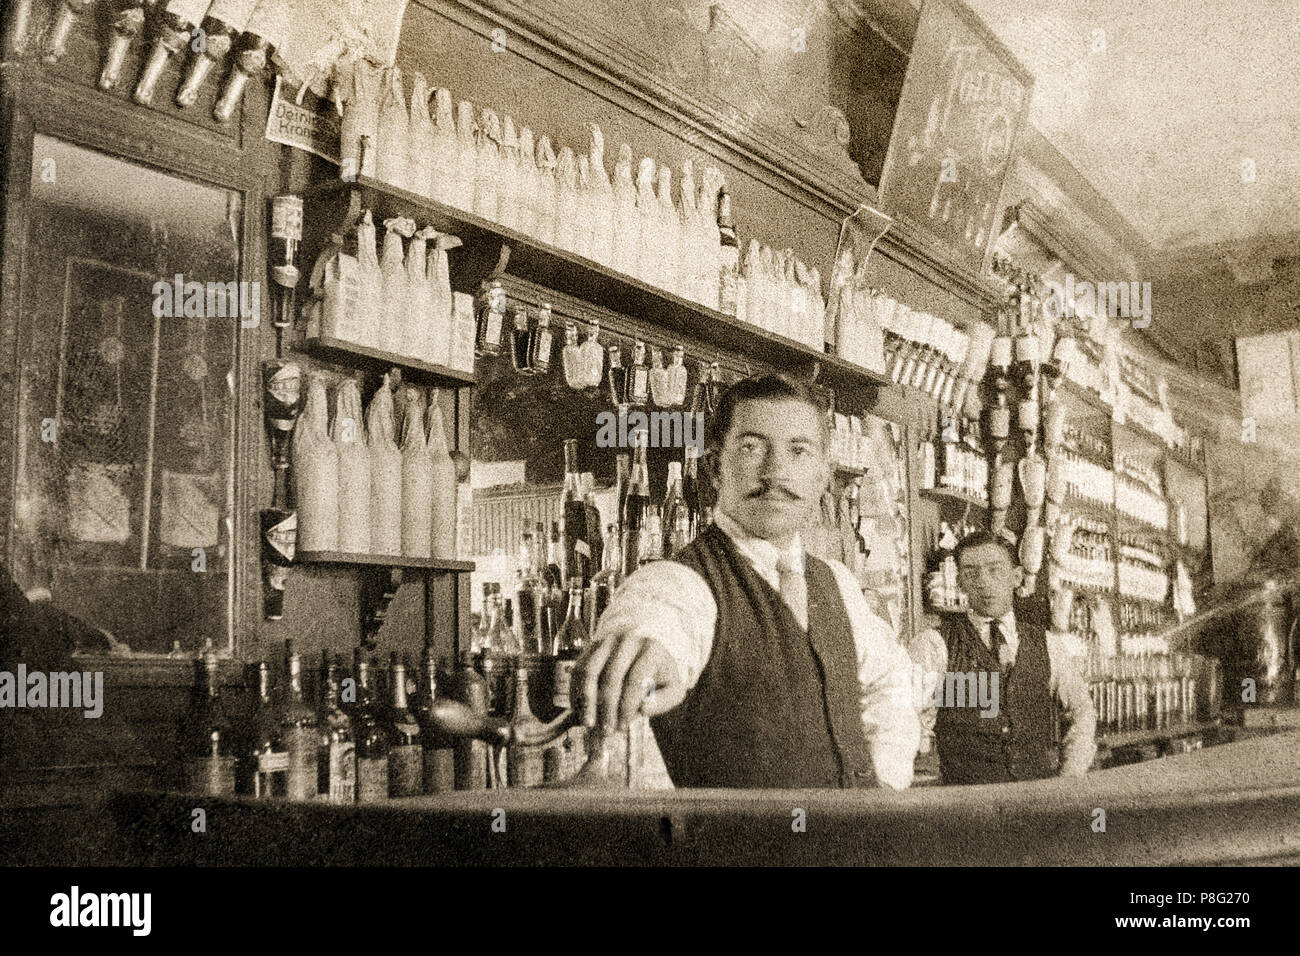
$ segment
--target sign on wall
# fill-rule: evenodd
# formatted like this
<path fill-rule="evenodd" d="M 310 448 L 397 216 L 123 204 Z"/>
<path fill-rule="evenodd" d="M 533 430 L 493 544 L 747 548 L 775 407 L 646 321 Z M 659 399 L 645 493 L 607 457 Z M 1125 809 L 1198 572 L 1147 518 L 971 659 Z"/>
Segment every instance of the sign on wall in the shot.
<path fill-rule="evenodd" d="M 1003 187 L 1014 153 L 1017 137 L 1028 110 L 1033 78 L 967 8 L 955 0 L 925 0 L 914 40 L 878 192 L 878 205 L 890 215 L 911 220 L 970 268 L 984 272 L 995 235 Z"/>

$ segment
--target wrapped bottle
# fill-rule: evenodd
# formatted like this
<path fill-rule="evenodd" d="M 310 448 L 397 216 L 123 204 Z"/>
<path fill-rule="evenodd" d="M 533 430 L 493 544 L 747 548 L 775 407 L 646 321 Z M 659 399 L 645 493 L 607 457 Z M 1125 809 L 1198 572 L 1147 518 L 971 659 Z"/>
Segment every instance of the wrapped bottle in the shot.
<path fill-rule="evenodd" d="M 349 379 L 340 384 L 336 393 L 335 416 L 331 436 L 338 452 L 339 482 L 338 506 L 339 512 L 339 550 L 350 553 L 370 553 L 370 465 L 362 416 L 360 392 L 357 382 Z"/>
<path fill-rule="evenodd" d="M 499 175 L 497 183 L 496 209 L 494 215 L 488 216 L 507 228 L 519 231 L 522 197 L 522 173 L 519 160 L 521 144 L 512 117 L 506 114 L 502 122 L 502 130 L 499 145 L 498 161 Z"/>
<path fill-rule="evenodd" d="M 537 241 L 551 245 L 557 245 L 556 238 L 558 198 L 558 186 L 556 176 L 557 158 L 550 138 L 544 134 L 537 142 L 534 168 L 535 186 L 534 196 L 535 234 Z"/>
<path fill-rule="evenodd" d="M 654 159 L 645 156 L 639 163 L 636 181 L 636 221 L 635 256 L 632 274 L 648 285 L 659 286 L 661 282 L 659 275 L 659 259 L 660 249 L 658 200 L 654 192 L 656 165 Z"/>
<path fill-rule="evenodd" d="M 433 250 L 429 253 L 426 273 L 430 287 L 430 309 L 428 325 L 429 332 L 423 344 L 423 351 L 417 354 L 430 363 L 449 367 L 453 367 L 452 354 L 454 318 L 454 298 L 450 285 L 448 250 L 462 246 L 462 240 L 457 236 L 442 234 L 436 238 Z M 473 329 L 471 324 L 469 335 L 469 363 L 472 367 Z"/>
<path fill-rule="evenodd" d="M 430 558 L 432 526 L 432 461 L 429 456 L 424 427 L 424 405 L 420 390 L 409 388 L 398 392 L 398 406 L 402 418 L 401 443 L 401 551 L 406 557 Z"/>
<path fill-rule="evenodd" d="M 346 179 L 356 175 L 375 176 L 376 171 L 380 107 L 383 90 L 381 83 L 382 71 L 360 57 L 349 61 L 344 74 L 340 78 L 337 84 L 343 99 L 343 112 L 340 135 L 340 174 Z"/>
<path fill-rule="evenodd" d="M 394 555 L 401 553 L 402 510 L 401 505 L 402 471 L 402 456 L 397 444 L 393 397 L 387 374 L 371 401 L 367 413 L 371 483 L 370 509 L 371 531 L 371 553 Z"/>
<path fill-rule="evenodd" d="M 761 328 L 763 320 L 761 293 L 763 286 L 762 278 L 760 274 L 761 264 L 760 246 L 756 239 L 750 239 L 747 245 L 741 268 L 741 278 L 746 290 L 745 320 Z"/>
<path fill-rule="evenodd" d="M 404 356 L 418 358 L 429 349 L 428 343 L 431 333 L 433 294 L 427 266 L 428 255 L 427 246 L 428 240 L 437 238 L 438 232 L 429 226 L 414 233 L 408 245 L 405 262 L 407 282 L 407 311 L 404 317 L 403 333 L 399 347 L 395 347 L 395 351 Z"/>
<path fill-rule="evenodd" d="M 311 279 L 312 292 L 320 296 L 318 317 L 313 306 L 307 336 L 319 335 L 356 342 L 358 334 L 360 268 L 357 258 L 344 252 L 340 249 L 319 261 Z"/>
<path fill-rule="evenodd" d="M 502 173 L 501 168 L 500 145 L 503 135 L 500 121 L 496 113 L 485 107 L 480 114 L 480 119 L 475 134 L 475 155 L 473 205 L 474 214 L 490 221 L 495 221 L 499 211 L 499 195 Z"/>
<path fill-rule="evenodd" d="M 670 399 L 669 404 L 675 407 L 680 406 L 684 403 L 687 390 L 687 372 L 684 362 L 684 347 L 679 345 L 674 348 L 672 364 L 667 369 Z"/>
<path fill-rule="evenodd" d="M 658 220 L 658 283 L 660 287 L 675 294 L 679 293 L 680 257 L 682 253 L 681 217 L 674 203 L 672 193 L 672 168 L 666 164 L 660 164 L 657 173 Z"/>
<path fill-rule="evenodd" d="M 590 136 L 588 156 L 588 168 L 590 200 L 589 211 L 591 217 L 590 243 L 588 257 L 599 263 L 612 267 L 615 224 L 615 211 L 614 190 L 605 166 L 603 133 L 595 123 L 587 123 Z"/>
<path fill-rule="evenodd" d="M 453 175 L 448 184 L 448 203 L 465 211 L 474 211 L 478 157 L 478 129 L 472 104 L 462 100 L 457 106 L 456 123 L 456 162 L 452 169 Z"/>
<path fill-rule="evenodd" d="M 698 211 L 697 216 L 700 232 L 701 278 L 701 302 L 711 308 L 719 308 L 719 280 L 721 272 L 721 236 L 718 220 L 718 205 L 721 189 L 724 184 L 721 172 L 717 167 L 710 165 L 705 168 L 697 201 Z"/>
<path fill-rule="evenodd" d="M 797 277 L 796 279 L 794 249 L 786 248 L 781 255 L 781 272 L 779 278 L 779 310 L 783 318 L 787 337 L 804 342 L 803 323 L 806 318 L 806 303 L 801 310 L 796 308 Z"/>
<path fill-rule="evenodd" d="M 692 301 L 700 301 L 699 251 L 698 246 L 699 231 L 695 181 L 692 161 L 688 159 L 683 162 L 680 189 L 682 206 L 681 211 L 680 239 L 681 249 L 678 262 L 677 290 L 682 297 Z"/>
<path fill-rule="evenodd" d="M 437 557 L 454 557 L 457 552 L 457 492 L 456 469 L 450 454 L 450 445 L 446 429 L 446 419 L 438 401 L 438 393 L 433 390 L 427 412 L 428 441 L 427 447 L 430 466 L 432 503 L 430 522 L 430 554 Z"/>
<path fill-rule="evenodd" d="M 578 166 L 571 148 L 566 146 L 559 153 L 556 169 L 556 204 L 553 242 L 558 248 L 586 255 L 578 249 L 578 237 L 583 225 L 579 220 Z"/>
<path fill-rule="evenodd" d="M 306 403 L 297 423 L 292 447 L 292 472 L 298 515 L 298 536 L 297 547 L 303 551 L 338 551 L 339 488 L 338 455 L 328 428 L 328 400 L 324 382 L 318 374 L 309 377 Z"/>
<path fill-rule="evenodd" d="M 386 231 L 381 267 L 383 295 L 383 309 L 379 325 L 373 330 L 374 340 L 378 349 L 390 352 L 401 352 L 404 346 L 410 314 L 410 291 L 403 249 L 402 238 L 413 236 L 416 226 L 412 219 L 396 218 L 384 221 Z"/>
<path fill-rule="evenodd" d="M 350 340 L 357 344 L 379 348 L 379 331 L 386 320 L 384 304 L 384 282 L 378 255 L 376 230 L 370 210 L 366 210 L 357 228 L 358 262 L 358 290 L 354 320 L 350 327 L 356 336 Z"/>
<path fill-rule="evenodd" d="M 813 326 L 820 330 L 820 319 L 815 316 L 812 300 L 815 293 L 811 290 L 811 276 L 809 268 L 801 261 L 795 260 L 793 265 L 794 273 L 791 288 L 791 312 L 797 340 L 808 347 L 821 350 L 813 335 Z"/>
<path fill-rule="evenodd" d="M 592 176 L 589 156 L 583 155 L 578 158 L 577 173 L 578 215 L 574 233 L 574 252 L 593 261 L 596 253 L 595 238 L 594 232 L 603 199 L 597 192 Z"/>
<path fill-rule="evenodd" d="M 439 202 L 454 206 L 458 205 L 456 198 L 457 169 L 459 160 L 453 103 L 450 91 L 439 87 L 433 94 L 434 110 L 426 142 L 428 179 L 423 188 L 424 194 Z M 416 143 L 413 135 L 412 144 Z"/>
<path fill-rule="evenodd" d="M 516 162 L 517 192 L 517 205 L 515 213 L 515 228 L 524 235 L 535 237 L 537 230 L 537 218 L 538 184 L 536 174 L 536 146 L 532 130 L 524 126 L 519 132 Z"/>
<path fill-rule="evenodd" d="M 604 350 L 599 341 L 600 326 L 598 321 L 593 321 L 589 327 L 588 336 L 581 347 L 584 368 L 586 373 L 585 377 L 586 387 L 591 388 L 598 388 L 603 380 L 604 364 Z"/>
<path fill-rule="evenodd" d="M 432 149 L 433 123 L 428 109 L 429 93 L 426 79 L 422 73 L 415 70 L 412 74 L 412 87 L 408 119 L 405 188 L 414 193 L 429 197 L 432 184 L 434 154 Z"/>
<path fill-rule="evenodd" d="M 651 397 L 656 405 L 662 407 L 672 406 L 668 372 L 664 365 L 663 356 L 658 348 L 650 347 L 651 367 L 649 371 L 649 386 Z"/>
<path fill-rule="evenodd" d="M 625 143 L 620 147 L 618 160 L 615 167 L 612 190 L 614 212 L 610 261 L 608 265 L 613 269 L 625 275 L 634 275 L 637 265 L 636 255 L 639 238 L 639 223 L 636 206 L 636 186 L 632 172 L 633 155 L 630 146 Z"/>
<path fill-rule="evenodd" d="M 718 307 L 724 314 L 735 316 L 737 309 L 737 287 L 740 276 L 739 245 L 734 226 L 730 196 L 724 186 L 720 193 L 718 207 L 718 221 L 720 240 L 719 300 Z"/>
<path fill-rule="evenodd" d="M 466 293 L 454 292 L 452 296 L 453 303 L 451 336 L 448 367 L 460 371 L 472 373 L 474 369 L 475 324 L 474 297 Z"/>
<path fill-rule="evenodd" d="M 562 352 L 563 368 L 566 382 L 569 387 L 575 389 L 585 388 L 587 384 L 587 374 L 578 340 L 578 331 L 576 325 L 571 321 L 565 324 L 565 342 Z"/>
<path fill-rule="evenodd" d="M 383 88 L 378 116 L 378 127 L 376 149 L 376 178 L 401 189 L 407 189 L 407 164 L 409 149 L 409 116 L 404 93 L 400 68 L 394 66 L 386 70 L 383 76 Z"/>

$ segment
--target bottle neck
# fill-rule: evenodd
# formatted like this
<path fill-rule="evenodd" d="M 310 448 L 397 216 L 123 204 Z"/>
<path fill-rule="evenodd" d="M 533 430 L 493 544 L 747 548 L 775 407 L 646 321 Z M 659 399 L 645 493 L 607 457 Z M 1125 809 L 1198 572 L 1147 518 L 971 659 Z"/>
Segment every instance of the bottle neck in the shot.
<path fill-rule="evenodd" d="M 405 677 L 405 668 L 403 664 L 398 664 L 392 668 L 391 677 L 392 686 L 391 693 L 391 702 L 394 709 L 400 711 L 406 710 L 408 705 Z"/>

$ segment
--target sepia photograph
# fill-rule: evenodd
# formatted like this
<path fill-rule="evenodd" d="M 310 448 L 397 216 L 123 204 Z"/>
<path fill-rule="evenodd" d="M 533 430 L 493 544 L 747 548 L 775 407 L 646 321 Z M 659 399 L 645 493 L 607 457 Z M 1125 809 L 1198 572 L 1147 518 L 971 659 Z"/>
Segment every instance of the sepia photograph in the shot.
<path fill-rule="evenodd" d="M 0 871 L 12 924 L 170 938 L 184 894 L 220 899 L 220 913 L 386 886 L 418 907 L 408 868 L 440 869 L 482 905 L 458 868 L 854 868 L 875 901 L 922 926 L 937 894 L 961 899 L 971 873 L 1043 913 L 1076 898 L 1079 920 L 1043 926 L 1109 938 L 1169 927 L 1227 940 L 1283 921 L 1278 877 L 1300 857 L 1300 0 L 5 0 L 0 28 L 0 725 Z"/>

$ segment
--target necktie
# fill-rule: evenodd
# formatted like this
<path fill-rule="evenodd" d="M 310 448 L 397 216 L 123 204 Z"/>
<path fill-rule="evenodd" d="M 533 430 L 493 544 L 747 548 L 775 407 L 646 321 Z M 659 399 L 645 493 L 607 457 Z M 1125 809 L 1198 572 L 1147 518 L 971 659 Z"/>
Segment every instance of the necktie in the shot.
<path fill-rule="evenodd" d="M 1013 662 L 998 620 L 990 619 L 989 626 L 990 645 L 999 662 L 999 668 L 1005 676 Z"/>
<path fill-rule="evenodd" d="M 808 626 L 807 609 L 807 589 L 806 578 L 801 570 L 796 569 L 790 555 L 784 552 L 778 560 L 777 567 L 779 575 L 779 592 L 800 626 L 806 630 Z"/>

